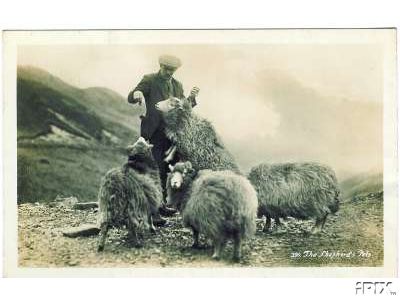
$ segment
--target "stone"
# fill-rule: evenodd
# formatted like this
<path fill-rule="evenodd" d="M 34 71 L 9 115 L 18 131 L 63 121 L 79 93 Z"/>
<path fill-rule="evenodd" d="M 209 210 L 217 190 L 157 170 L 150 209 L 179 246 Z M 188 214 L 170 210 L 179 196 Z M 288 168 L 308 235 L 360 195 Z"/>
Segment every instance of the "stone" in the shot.
<path fill-rule="evenodd" d="M 92 224 L 87 224 L 77 227 L 71 227 L 67 229 L 62 232 L 64 236 L 72 238 L 79 237 L 87 237 L 99 234 L 100 230 L 96 225 Z"/>
<path fill-rule="evenodd" d="M 81 210 L 97 209 L 98 207 L 98 202 L 77 202 L 79 203 L 75 203 L 72 208 L 74 209 Z"/>

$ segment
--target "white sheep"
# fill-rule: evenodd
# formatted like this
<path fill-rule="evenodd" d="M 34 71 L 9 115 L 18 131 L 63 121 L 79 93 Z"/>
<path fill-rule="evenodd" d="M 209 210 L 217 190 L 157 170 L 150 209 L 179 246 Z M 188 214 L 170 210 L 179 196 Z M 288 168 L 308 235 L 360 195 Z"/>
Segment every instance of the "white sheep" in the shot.
<path fill-rule="evenodd" d="M 236 261 L 240 260 L 242 240 L 251 237 L 254 233 L 256 228 L 257 198 L 254 188 L 246 178 L 229 170 L 221 171 L 203 170 L 196 173 L 190 162 L 179 162 L 174 167 L 170 166 L 171 172 L 168 176 L 167 183 L 168 203 L 175 206 L 181 211 L 184 224 L 193 230 L 194 242 L 193 247 L 199 247 L 199 232 L 212 240 L 214 248 L 213 258 L 219 259 L 222 250 L 228 239 L 232 238 L 234 242 L 234 248 L 233 259 Z"/>

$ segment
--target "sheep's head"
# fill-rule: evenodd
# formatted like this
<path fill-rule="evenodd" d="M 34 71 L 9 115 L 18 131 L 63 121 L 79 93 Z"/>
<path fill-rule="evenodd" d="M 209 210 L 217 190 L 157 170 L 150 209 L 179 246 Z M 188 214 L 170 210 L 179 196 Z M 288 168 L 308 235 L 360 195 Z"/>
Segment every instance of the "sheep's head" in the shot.
<path fill-rule="evenodd" d="M 158 110 L 165 116 L 173 115 L 175 111 L 175 114 L 181 112 L 190 112 L 192 108 L 191 104 L 188 100 L 184 98 L 180 99 L 175 97 L 171 97 L 167 99 L 159 102 L 155 105 L 157 110 Z"/>
<path fill-rule="evenodd" d="M 175 166 L 168 165 L 171 173 L 171 177 L 170 184 L 172 189 L 180 189 L 184 182 L 185 178 L 188 174 L 192 174 L 193 170 L 191 162 L 187 161 L 188 162 L 179 162 L 175 164 Z"/>
<path fill-rule="evenodd" d="M 186 162 L 178 162 L 173 166 L 169 164 L 170 174 L 168 175 L 167 186 L 167 190 L 170 192 L 177 192 L 184 189 L 187 184 L 192 181 L 195 173 L 191 163 L 188 161 Z M 180 197 L 172 197 L 171 198 L 169 194 L 167 198 L 169 205 L 179 206 Z"/>
<path fill-rule="evenodd" d="M 147 157 L 151 156 L 152 153 L 151 150 L 153 147 L 153 145 L 146 141 L 143 137 L 139 137 L 137 141 L 132 145 L 129 145 L 127 148 L 127 153 L 129 157 L 143 156 Z"/>

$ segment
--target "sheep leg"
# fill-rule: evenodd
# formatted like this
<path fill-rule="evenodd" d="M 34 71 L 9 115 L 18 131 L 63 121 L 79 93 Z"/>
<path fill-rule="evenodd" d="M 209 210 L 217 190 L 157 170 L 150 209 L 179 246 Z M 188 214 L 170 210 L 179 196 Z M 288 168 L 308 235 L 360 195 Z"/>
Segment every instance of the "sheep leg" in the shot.
<path fill-rule="evenodd" d="M 214 241 L 214 252 L 212 256 L 213 259 L 218 260 L 220 259 L 220 255 L 225 245 L 225 240 L 221 240 L 220 238 L 216 238 Z"/>
<path fill-rule="evenodd" d="M 192 246 L 192 248 L 197 249 L 201 248 L 200 247 L 199 238 L 199 232 L 193 227 L 192 227 L 194 242 Z"/>
<path fill-rule="evenodd" d="M 131 245 L 136 248 L 139 248 L 143 246 L 143 245 L 139 240 L 138 235 L 136 229 L 130 228 L 129 231 L 128 236 L 128 240 Z"/>
<path fill-rule="evenodd" d="M 171 152 L 174 146 L 175 145 L 172 145 L 164 152 L 165 156 L 168 156 Z"/>
<path fill-rule="evenodd" d="M 320 232 L 321 231 L 318 225 L 317 226 L 318 221 L 317 219 L 316 223 L 312 229 L 311 233 L 314 234 L 316 234 Z"/>
<path fill-rule="evenodd" d="M 98 251 L 100 252 L 104 250 L 104 247 L 107 234 L 108 233 L 109 225 L 107 222 L 105 222 L 101 224 L 100 229 L 100 237 L 98 245 Z"/>
<path fill-rule="evenodd" d="M 274 218 L 275 222 L 275 226 L 274 229 L 278 232 L 280 232 L 282 230 L 283 226 L 282 221 L 281 223 L 280 217 L 276 217 Z"/>
<path fill-rule="evenodd" d="M 129 220 L 128 218 L 128 242 L 134 247 L 138 248 L 144 246 L 139 241 L 137 232 L 136 227 L 130 218 Z"/>
<path fill-rule="evenodd" d="M 326 213 L 323 217 L 319 218 L 316 219 L 316 222 L 312 230 L 312 233 L 315 234 L 321 232 L 323 228 L 327 218 L 328 213 L 327 215 Z"/>
<path fill-rule="evenodd" d="M 266 233 L 270 232 L 271 226 L 271 219 L 270 217 L 266 217 L 266 220 L 265 225 L 263 229 L 263 232 Z"/>
<path fill-rule="evenodd" d="M 156 229 L 153 223 L 153 221 L 152 214 L 149 214 L 148 219 L 150 233 L 155 234 L 156 234 Z"/>
<path fill-rule="evenodd" d="M 176 146 L 174 145 L 170 147 L 165 153 L 166 157 L 165 156 L 164 161 L 168 163 L 172 161 L 175 155 L 176 151 Z"/>
<path fill-rule="evenodd" d="M 241 238 L 239 233 L 235 233 L 234 236 L 234 246 L 233 259 L 235 262 L 239 262 L 241 258 Z"/>
<path fill-rule="evenodd" d="M 328 214 L 324 214 L 326 215 L 322 218 L 321 222 L 321 226 L 320 224 L 321 227 L 321 230 L 323 230 L 325 223 L 327 219 Z"/>

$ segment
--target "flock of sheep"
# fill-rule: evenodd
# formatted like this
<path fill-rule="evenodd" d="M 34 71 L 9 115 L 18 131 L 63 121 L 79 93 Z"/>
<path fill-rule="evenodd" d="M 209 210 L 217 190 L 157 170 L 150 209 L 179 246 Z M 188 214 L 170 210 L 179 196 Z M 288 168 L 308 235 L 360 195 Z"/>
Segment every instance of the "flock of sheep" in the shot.
<path fill-rule="evenodd" d="M 174 145 L 170 152 L 179 154 L 180 161 L 170 168 L 166 186 L 168 203 L 176 207 L 182 215 L 184 225 L 192 229 L 194 240 L 193 247 L 199 247 L 199 233 L 211 240 L 214 248 L 213 258 L 218 259 L 228 239 L 232 239 L 234 247 L 233 260 L 238 261 L 241 257 L 241 245 L 243 240 L 252 236 L 256 230 L 256 218 L 266 216 L 265 232 L 270 231 L 272 218 L 276 224 L 280 224 L 280 218 L 291 217 L 302 219 L 316 219 L 313 233 L 322 230 L 328 214 L 337 212 L 339 205 L 339 191 L 336 176 L 330 167 L 314 163 L 261 164 L 251 169 L 247 177 L 239 170 L 234 158 L 224 146 L 211 123 L 193 113 L 190 103 L 185 99 L 170 98 L 157 104 L 157 108 L 163 115 L 166 126 L 166 134 Z M 151 154 L 151 145 L 141 137 L 134 144 L 128 147 L 129 162 L 122 167 L 110 170 L 103 178 L 99 193 L 99 219 L 100 233 L 98 251 L 103 250 L 108 229 L 112 226 L 126 225 L 132 242 L 139 246 L 141 242 L 137 235 L 145 228 L 154 229 L 151 217 L 163 200 L 161 183 L 158 174 L 157 165 Z"/>

